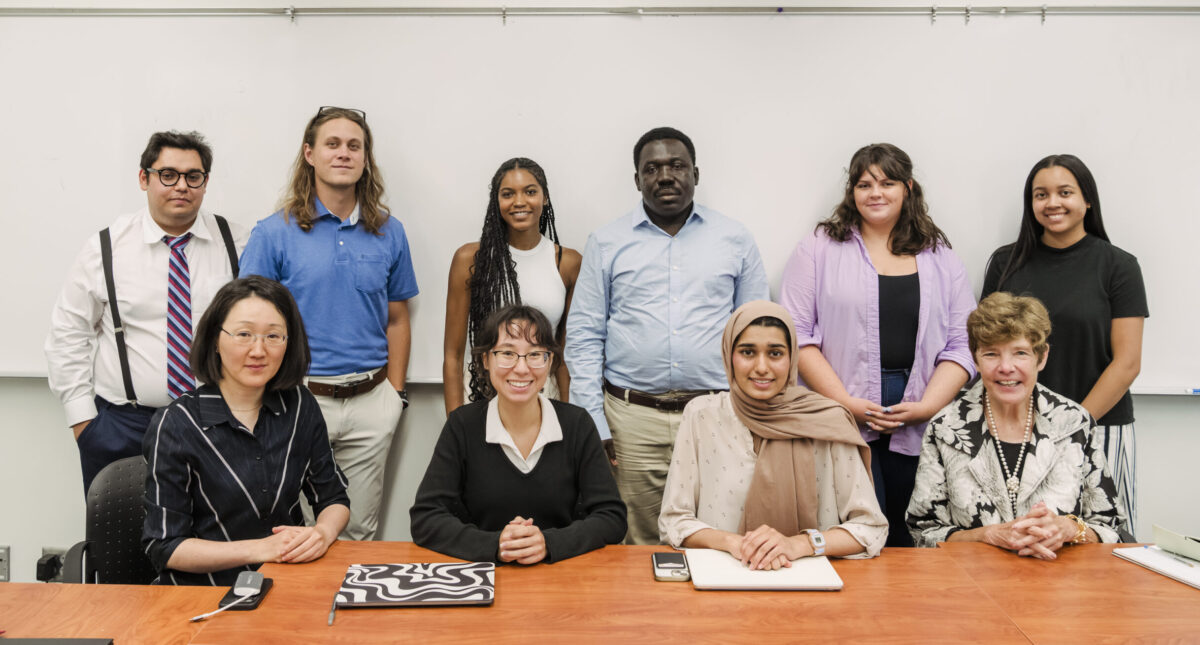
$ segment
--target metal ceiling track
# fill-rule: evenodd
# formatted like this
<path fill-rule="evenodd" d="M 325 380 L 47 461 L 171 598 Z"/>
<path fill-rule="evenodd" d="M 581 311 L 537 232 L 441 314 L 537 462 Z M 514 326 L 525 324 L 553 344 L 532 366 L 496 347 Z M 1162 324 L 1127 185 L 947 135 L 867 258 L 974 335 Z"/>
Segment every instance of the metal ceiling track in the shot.
<path fill-rule="evenodd" d="M 938 18 L 951 17 L 962 18 L 969 22 L 973 16 L 1037 16 L 1044 22 L 1048 16 L 1135 16 L 1200 15 L 1200 5 L 988 5 L 984 6 L 954 5 L 899 6 L 861 4 L 857 5 L 823 6 L 794 5 L 714 6 L 552 6 L 369 6 L 365 7 L 323 6 L 248 7 L 238 6 L 216 7 L 0 7 L 0 18 L 25 17 L 277 17 L 293 20 L 304 17 L 343 16 L 452 17 L 494 17 L 505 21 L 510 17 L 541 16 L 733 16 L 768 15 L 813 16 L 925 16 L 935 23 Z"/>

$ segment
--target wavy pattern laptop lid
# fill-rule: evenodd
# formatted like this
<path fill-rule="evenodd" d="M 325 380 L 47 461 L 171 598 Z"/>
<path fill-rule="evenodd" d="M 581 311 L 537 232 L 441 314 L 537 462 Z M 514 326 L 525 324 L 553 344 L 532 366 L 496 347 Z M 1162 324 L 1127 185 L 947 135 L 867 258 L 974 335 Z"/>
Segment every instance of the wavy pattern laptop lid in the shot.
<path fill-rule="evenodd" d="M 494 599 L 494 563 L 470 563 L 410 563 L 388 564 L 354 564 L 349 567 L 342 585 L 337 595 L 338 608 L 441 605 L 491 605 Z"/>

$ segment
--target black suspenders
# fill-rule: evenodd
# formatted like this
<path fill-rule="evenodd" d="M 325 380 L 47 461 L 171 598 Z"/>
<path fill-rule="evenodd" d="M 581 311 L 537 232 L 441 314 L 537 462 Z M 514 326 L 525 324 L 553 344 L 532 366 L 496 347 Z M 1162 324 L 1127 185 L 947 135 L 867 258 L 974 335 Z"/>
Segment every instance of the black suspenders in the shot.
<path fill-rule="evenodd" d="M 216 222 L 225 245 L 229 260 L 233 279 L 237 279 L 239 275 L 239 264 L 237 252 L 228 223 L 221 215 L 214 215 Z"/>
<path fill-rule="evenodd" d="M 111 237 L 109 229 L 106 228 L 99 232 L 102 263 L 106 287 L 114 329 L 114 333 L 122 375 L 126 398 L 137 405 L 128 358 L 124 329 L 122 324 L 118 307 L 113 269 Z M 237 252 L 228 223 L 221 215 L 214 215 L 228 255 L 233 277 L 238 278 L 239 266 Z"/>
<path fill-rule="evenodd" d="M 100 233 L 100 242 L 102 261 L 107 292 L 113 321 L 114 331 L 126 396 L 128 400 L 136 404 L 136 398 L 133 387 L 129 365 L 124 331 L 118 310 L 114 278 L 112 266 L 112 249 L 109 229 L 105 228 Z"/>

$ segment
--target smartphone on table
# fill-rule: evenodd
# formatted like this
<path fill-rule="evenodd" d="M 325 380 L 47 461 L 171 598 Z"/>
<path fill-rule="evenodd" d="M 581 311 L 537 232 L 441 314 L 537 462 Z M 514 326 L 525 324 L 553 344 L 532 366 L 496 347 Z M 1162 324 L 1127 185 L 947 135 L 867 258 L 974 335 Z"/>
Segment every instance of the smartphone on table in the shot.
<path fill-rule="evenodd" d="M 229 610 L 234 611 L 246 611 L 256 609 L 274 583 L 272 578 L 264 578 L 261 573 L 254 571 L 242 571 L 233 585 L 219 603 L 219 607 L 223 608 L 230 605 Z M 248 599 L 242 600 L 247 596 L 252 596 Z"/>
<path fill-rule="evenodd" d="M 652 554 L 652 563 L 655 579 L 659 581 L 690 581 L 690 574 L 686 560 L 685 553 L 680 551 L 658 552 Z"/>

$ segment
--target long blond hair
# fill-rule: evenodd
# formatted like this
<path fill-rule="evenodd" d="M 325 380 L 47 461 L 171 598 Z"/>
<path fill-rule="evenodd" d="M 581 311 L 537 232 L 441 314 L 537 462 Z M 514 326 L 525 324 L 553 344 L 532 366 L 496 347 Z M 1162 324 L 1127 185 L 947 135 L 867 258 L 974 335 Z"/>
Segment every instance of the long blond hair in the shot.
<path fill-rule="evenodd" d="M 304 143 L 311 148 L 315 148 L 315 135 L 321 125 L 334 119 L 345 118 L 359 125 L 363 129 L 365 168 L 355 187 L 356 197 L 360 206 L 360 221 L 366 230 L 377 235 L 382 235 L 381 230 L 389 215 L 383 202 L 384 185 L 373 154 L 373 138 L 363 112 L 342 108 L 322 108 L 309 122 L 305 130 L 302 145 L 294 163 L 292 179 L 289 191 L 282 199 L 279 206 L 285 219 L 292 215 L 304 232 L 310 231 L 316 218 L 315 205 L 315 169 L 304 157 Z"/>

